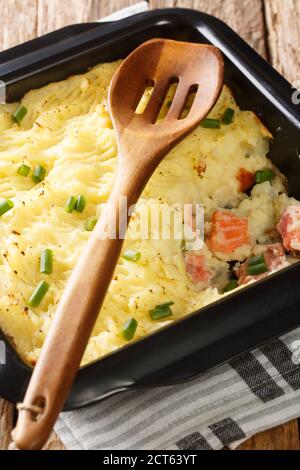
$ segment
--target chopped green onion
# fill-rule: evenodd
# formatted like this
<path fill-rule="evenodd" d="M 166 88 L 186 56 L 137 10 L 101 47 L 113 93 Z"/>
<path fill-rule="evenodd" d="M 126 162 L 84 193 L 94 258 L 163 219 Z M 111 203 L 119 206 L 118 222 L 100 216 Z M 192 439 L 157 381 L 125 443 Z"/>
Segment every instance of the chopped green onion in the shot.
<path fill-rule="evenodd" d="M 4 200 L 0 202 L 0 216 L 1 216 L 5 213 L 10 210 L 14 207 L 14 203 L 10 200 Z"/>
<path fill-rule="evenodd" d="M 17 173 L 22 176 L 26 177 L 28 176 L 31 169 L 28 165 L 24 164 L 22 164 L 18 169 Z"/>
<path fill-rule="evenodd" d="M 258 183 L 262 183 L 267 181 L 271 181 L 274 177 L 275 176 L 274 172 L 270 169 L 263 169 L 265 170 L 260 170 L 256 171 L 255 176 L 255 182 Z"/>
<path fill-rule="evenodd" d="M 84 224 L 84 227 L 86 231 L 93 231 L 94 228 L 97 223 L 97 219 L 96 217 L 92 217 L 88 219 L 87 219 Z"/>
<path fill-rule="evenodd" d="M 134 337 L 138 324 L 135 318 L 129 318 L 124 324 L 122 330 L 122 336 L 128 341 L 129 341 Z"/>
<path fill-rule="evenodd" d="M 81 195 L 77 196 L 77 197 L 74 209 L 76 211 L 82 213 L 84 209 L 86 204 L 86 200 L 85 196 Z"/>
<path fill-rule="evenodd" d="M 15 122 L 19 124 L 24 118 L 27 113 L 27 108 L 23 105 L 19 105 L 15 112 L 12 114 L 12 118 Z"/>
<path fill-rule="evenodd" d="M 263 263 L 264 264 L 259 264 L 251 266 L 248 266 L 248 267 L 247 271 L 249 275 L 256 275 L 267 272 L 268 271 L 267 266 Z"/>
<path fill-rule="evenodd" d="M 250 275 L 256 275 L 267 272 L 268 268 L 266 264 L 264 255 L 258 255 L 260 256 L 255 256 L 251 258 L 247 261 L 247 273 Z"/>
<path fill-rule="evenodd" d="M 157 305 L 154 309 L 150 310 L 149 311 L 150 317 L 151 315 L 152 320 L 156 320 L 164 318 L 172 315 L 173 313 L 170 307 L 170 305 L 172 305 L 175 303 L 171 301 Z"/>
<path fill-rule="evenodd" d="M 213 119 L 205 118 L 201 123 L 202 127 L 207 128 L 216 129 L 220 129 L 221 125 L 221 123 L 219 119 Z"/>
<path fill-rule="evenodd" d="M 44 167 L 40 165 L 37 165 L 34 169 L 33 173 L 32 178 L 35 183 L 38 183 L 44 180 L 46 173 L 46 171 Z"/>
<path fill-rule="evenodd" d="M 228 125 L 232 123 L 233 121 L 234 116 L 235 112 L 232 108 L 227 108 L 223 114 L 222 123 Z"/>
<path fill-rule="evenodd" d="M 138 251 L 131 249 L 126 249 L 123 254 L 122 257 L 130 261 L 137 262 L 141 257 L 141 253 Z"/>
<path fill-rule="evenodd" d="M 225 293 L 235 289 L 238 287 L 238 283 L 237 280 L 233 279 L 231 280 L 230 280 L 224 288 L 223 291 L 223 293 Z"/>
<path fill-rule="evenodd" d="M 40 265 L 40 272 L 44 274 L 51 274 L 53 271 L 53 253 L 51 249 L 44 249 L 41 254 Z"/>
<path fill-rule="evenodd" d="M 172 104 L 172 100 L 168 100 L 166 103 L 166 107 L 169 108 L 170 108 Z"/>
<path fill-rule="evenodd" d="M 32 294 L 28 302 L 29 305 L 34 308 L 38 307 L 42 301 L 48 291 L 50 287 L 50 285 L 44 281 L 41 281 L 36 288 Z"/>
<path fill-rule="evenodd" d="M 68 213 L 72 213 L 74 210 L 76 204 L 76 200 L 75 196 L 71 195 L 70 195 L 67 200 L 65 208 L 65 211 Z"/>
<path fill-rule="evenodd" d="M 264 255 L 257 255 L 259 256 L 254 256 L 250 258 L 249 259 L 247 262 L 248 266 L 253 266 L 253 265 L 265 263 L 265 259 Z"/>
<path fill-rule="evenodd" d="M 159 304 L 154 308 L 159 308 L 163 309 L 172 306 L 170 305 L 174 305 L 174 302 L 173 301 L 169 301 L 161 304 Z"/>

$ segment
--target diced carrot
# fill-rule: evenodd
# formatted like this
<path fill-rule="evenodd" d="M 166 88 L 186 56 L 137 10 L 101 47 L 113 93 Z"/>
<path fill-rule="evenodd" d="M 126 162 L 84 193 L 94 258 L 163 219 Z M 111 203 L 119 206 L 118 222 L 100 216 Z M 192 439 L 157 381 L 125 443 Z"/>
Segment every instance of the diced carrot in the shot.
<path fill-rule="evenodd" d="M 186 267 L 187 272 L 195 283 L 202 283 L 203 287 L 207 287 L 211 278 L 212 278 L 213 274 L 205 265 L 205 257 L 202 253 L 186 252 L 184 256 Z"/>
<path fill-rule="evenodd" d="M 282 238 L 285 249 L 289 251 L 300 251 L 300 206 L 288 206 L 286 210 L 283 213 L 277 225 L 277 229 Z"/>
<path fill-rule="evenodd" d="M 227 211 L 221 211 L 219 210 L 214 212 L 212 219 L 212 229 L 211 234 L 207 242 L 212 251 L 226 253 L 230 253 L 241 246 L 249 244 L 248 223 L 248 219 L 244 217 L 239 217 L 232 213 Z"/>
<path fill-rule="evenodd" d="M 245 192 L 251 188 L 252 188 L 255 182 L 255 174 L 248 171 L 243 168 L 241 168 L 237 174 L 236 176 L 238 180 L 240 183 L 240 190 L 241 192 Z"/>

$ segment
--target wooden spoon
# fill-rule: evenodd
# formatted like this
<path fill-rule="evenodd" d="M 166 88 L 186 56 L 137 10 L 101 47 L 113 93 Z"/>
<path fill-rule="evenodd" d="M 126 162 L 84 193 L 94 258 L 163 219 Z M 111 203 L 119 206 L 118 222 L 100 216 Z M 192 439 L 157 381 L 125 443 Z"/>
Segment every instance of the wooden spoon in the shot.
<path fill-rule="evenodd" d="M 116 72 L 110 85 L 109 98 L 110 112 L 117 135 L 119 153 L 118 168 L 113 189 L 108 202 L 84 249 L 82 254 L 71 275 L 58 307 L 22 404 L 19 404 L 19 418 L 12 437 L 18 449 L 40 449 L 46 441 L 69 393 L 110 282 L 121 251 L 123 240 L 129 220 L 127 212 L 123 210 L 119 203 L 121 196 L 126 196 L 128 208 L 137 201 L 154 170 L 170 149 L 196 127 L 214 105 L 221 91 L 223 80 L 223 61 L 220 51 L 213 46 L 158 39 L 154 39 L 144 43 L 131 53 Z M 177 78 L 178 84 L 173 101 L 165 118 L 158 123 L 155 122 L 170 85 Z M 150 80 L 155 85 L 149 102 L 142 114 L 134 112 Z M 190 90 L 196 86 L 198 87 L 191 109 L 185 118 L 179 119 Z M 117 234 L 116 239 L 104 238 L 103 234 L 113 221 L 117 220 Z"/>

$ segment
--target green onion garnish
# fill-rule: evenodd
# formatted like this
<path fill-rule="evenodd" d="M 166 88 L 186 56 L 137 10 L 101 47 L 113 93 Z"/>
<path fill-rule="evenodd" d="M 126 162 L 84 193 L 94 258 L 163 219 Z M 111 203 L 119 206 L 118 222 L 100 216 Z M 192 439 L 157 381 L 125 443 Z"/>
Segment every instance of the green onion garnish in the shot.
<path fill-rule="evenodd" d="M 265 170 L 260 170 L 256 171 L 255 176 L 255 182 L 258 183 L 262 183 L 267 181 L 271 181 L 274 177 L 275 176 L 274 172 L 270 169 L 263 169 Z"/>
<path fill-rule="evenodd" d="M 258 255 L 260 256 L 255 256 L 251 258 L 247 261 L 247 273 L 250 275 L 257 275 L 268 271 L 268 268 L 266 264 L 264 255 Z"/>
<path fill-rule="evenodd" d="M 223 293 L 225 293 L 235 289 L 238 287 L 238 283 L 237 280 L 233 279 L 231 280 L 230 280 L 224 288 L 223 291 Z"/>
<path fill-rule="evenodd" d="M 149 311 L 150 317 L 151 315 L 152 320 L 156 320 L 164 318 L 172 315 L 173 313 L 170 307 L 170 306 L 174 304 L 173 300 L 168 302 L 157 305 L 154 309 L 150 310 Z"/>
<path fill-rule="evenodd" d="M 221 123 L 219 119 L 213 119 L 205 118 L 201 123 L 202 127 L 207 128 L 216 129 L 220 129 L 221 125 Z"/>
<path fill-rule="evenodd" d="M 38 183 L 44 180 L 46 173 L 46 171 L 44 167 L 40 165 L 37 165 L 34 169 L 33 173 L 32 178 L 35 183 Z"/>
<path fill-rule="evenodd" d="M 0 202 L 0 216 L 1 216 L 5 213 L 10 210 L 14 207 L 14 203 L 10 200 L 4 200 Z"/>
<path fill-rule="evenodd" d="M 41 254 L 40 265 L 40 272 L 44 274 L 51 274 L 53 271 L 53 253 L 51 249 L 44 249 Z"/>
<path fill-rule="evenodd" d="M 253 265 L 265 263 L 265 259 L 264 255 L 257 255 L 259 256 L 254 256 L 250 258 L 249 258 L 247 262 L 248 266 L 253 266 Z"/>
<path fill-rule="evenodd" d="M 76 204 L 76 200 L 75 196 L 71 195 L 70 195 L 67 200 L 65 208 L 65 211 L 68 213 L 72 213 L 74 210 Z"/>
<path fill-rule="evenodd" d="M 86 231 L 92 231 L 97 223 L 97 219 L 96 217 L 92 217 L 88 219 L 87 219 L 84 224 L 84 227 Z"/>
<path fill-rule="evenodd" d="M 159 304 L 154 308 L 161 308 L 161 309 L 169 307 L 172 305 L 174 305 L 174 302 L 173 301 L 169 301 L 161 304 Z"/>
<path fill-rule="evenodd" d="M 19 124 L 24 118 L 27 113 L 27 108 L 23 105 L 19 105 L 15 112 L 12 114 L 12 118 L 15 122 Z"/>
<path fill-rule="evenodd" d="M 141 252 L 131 249 L 126 249 L 123 253 L 122 257 L 126 259 L 127 260 L 131 261 L 136 262 L 141 258 Z"/>
<path fill-rule="evenodd" d="M 36 288 L 32 294 L 28 302 L 29 306 L 33 307 L 34 308 L 38 307 L 42 301 L 48 291 L 50 287 L 50 285 L 44 281 L 41 281 Z"/>
<path fill-rule="evenodd" d="M 31 169 L 28 165 L 24 164 L 22 164 L 18 169 L 17 173 L 22 176 L 26 177 L 28 176 Z"/>
<path fill-rule="evenodd" d="M 266 265 L 264 264 L 256 264 L 258 265 L 248 266 L 247 271 L 249 275 L 256 275 L 267 272 L 268 270 Z"/>
<path fill-rule="evenodd" d="M 133 338 L 137 328 L 138 324 L 135 318 L 129 318 L 124 324 L 122 330 L 122 336 L 128 341 L 129 341 Z"/>
<path fill-rule="evenodd" d="M 234 116 L 235 112 L 232 108 L 227 108 L 224 113 L 222 119 L 222 123 L 228 125 L 232 123 L 233 121 Z"/>
<path fill-rule="evenodd" d="M 86 200 L 85 196 L 81 195 L 77 196 L 77 197 L 74 209 L 76 211 L 82 213 L 84 209 L 86 204 Z"/>

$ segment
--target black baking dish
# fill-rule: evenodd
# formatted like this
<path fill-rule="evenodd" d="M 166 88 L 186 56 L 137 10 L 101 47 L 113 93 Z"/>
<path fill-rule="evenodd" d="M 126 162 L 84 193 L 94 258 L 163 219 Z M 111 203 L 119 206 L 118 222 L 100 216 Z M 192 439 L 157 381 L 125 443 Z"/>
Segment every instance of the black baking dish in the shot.
<path fill-rule="evenodd" d="M 292 86 L 225 24 L 213 17 L 193 10 L 177 9 L 165 9 L 140 14 L 116 22 L 83 24 L 68 27 L 0 53 L 0 79 L 6 83 L 8 101 L 18 100 L 27 91 L 80 72 L 97 63 L 110 61 L 124 57 L 139 44 L 152 37 L 162 37 L 194 42 L 212 43 L 221 49 L 225 57 L 225 81 L 232 89 L 239 105 L 244 109 L 251 109 L 257 113 L 276 138 L 269 154 L 272 160 L 288 178 L 290 194 L 300 199 L 300 161 L 298 156 L 300 144 L 300 106 L 292 103 Z M 128 388 L 162 385 L 183 381 L 203 372 L 240 354 L 271 338 L 300 325 L 300 265 L 299 263 L 195 312 L 165 328 L 117 351 L 80 370 L 64 410 L 71 410 L 99 400 L 104 397 Z M 1 339 L 7 342 L 6 365 L 0 365 L 0 392 L 3 397 L 14 402 L 22 400 L 31 372 L 2 335 Z"/>

